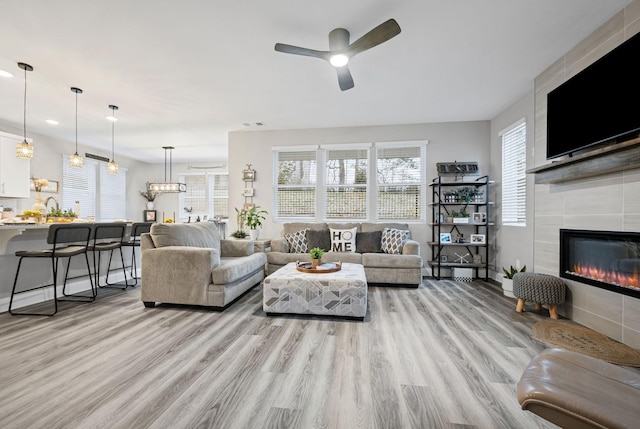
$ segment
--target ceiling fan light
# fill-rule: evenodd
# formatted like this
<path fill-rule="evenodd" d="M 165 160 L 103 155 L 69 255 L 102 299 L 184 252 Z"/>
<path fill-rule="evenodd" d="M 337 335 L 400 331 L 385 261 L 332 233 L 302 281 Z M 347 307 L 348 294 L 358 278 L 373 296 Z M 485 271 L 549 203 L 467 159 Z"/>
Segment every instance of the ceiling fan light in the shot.
<path fill-rule="evenodd" d="M 335 67 L 342 67 L 346 65 L 347 65 L 349 59 L 346 55 L 342 54 L 339 54 L 331 56 L 330 61 L 331 65 Z"/>

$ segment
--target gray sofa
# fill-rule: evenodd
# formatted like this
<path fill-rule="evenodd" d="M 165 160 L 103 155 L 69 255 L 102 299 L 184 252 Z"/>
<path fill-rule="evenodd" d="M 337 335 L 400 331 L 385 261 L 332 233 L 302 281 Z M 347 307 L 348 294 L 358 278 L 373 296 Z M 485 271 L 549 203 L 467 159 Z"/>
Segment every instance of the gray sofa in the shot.
<path fill-rule="evenodd" d="M 249 240 L 223 240 L 219 238 L 217 226 L 211 222 L 179 224 L 153 224 L 149 233 L 141 234 L 141 256 L 142 274 L 141 299 L 147 307 L 154 307 L 156 302 L 208 306 L 221 311 L 244 293 L 263 280 L 266 256 L 263 252 L 254 253 L 254 242 Z"/>
<path fill-rule="evenodd" d="M 405 285 L 418 287 L 422 280 L 422 273 L 423 261 L 420 255 L 420 246 L 418 242 L 411 239 L 409 234 L 402 246 L 399 254 L 388 254 L 379 249 L 379 238 L 385 228 L 391 228 L 409 231 L 408 224 L 399 223 L 285 223 L 281 232 L 281 236 L 271 240 L 271 251 L 267 253 L 267 274 L 271 274 L 288 263 L 297 261 L 304 262 L 311 261 L 308 253 L 293 253 L 291 244 L 284 236 L 307 229 L 312 232 L 307 234 L 307 248 L 319 247 L 328 252 L 323 255 L 322 262 L 333 262 L 358 263 L 364 266 L 366 276 L 368 284 Z M 339 229 L 347 229 L 357 227 L 356 238 L 356 252 L 338 252 L 330 250 L 330 228 Z"/>

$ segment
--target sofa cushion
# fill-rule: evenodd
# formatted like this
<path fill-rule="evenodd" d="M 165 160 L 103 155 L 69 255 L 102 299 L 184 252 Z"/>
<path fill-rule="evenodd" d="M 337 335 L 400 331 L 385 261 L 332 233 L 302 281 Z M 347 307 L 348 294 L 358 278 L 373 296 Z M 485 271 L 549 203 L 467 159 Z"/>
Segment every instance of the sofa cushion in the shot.
<path fill-rule="evenodd" d="M 357 226 L 349 229 L 338 229 L 330 228 L 331 248 L 330 250 L 334 252 L 356 252 L 356 242 Z"/>
<path fill-rule="evenodd" d="M 306 235 L 308 228 L 301 230 L 297 231 L 287 234 L 284 236 L 290 244 L 290 249 L 291 253 L 307 253 L 308 251 L 307 240 Z"/>
<path fill-rule="evenodd" d="M 408 238 L 409 234 L 409 230 L 402 230 L 391 228 L 385 228 L 382 232 L 381 245 L 383 252 L 389 254 L 402 254 L 402 247 L 404 243 Z"/>
<path fill-rule="evenodd" d="M 150 235 L 154 243 L 155 247 L 180 246 L 220 249 L 220 241 L 217 226 L 212 222 L 199 222 L 197 223 L 180 223 L 172 224 L 156 223 L 151 226 Z"/>
<path fill-rule="evenodd" d="M 248 256 L 239 258 L 235 257 L 224 257 L 220 258 L 220 265 L 211 271 L 211 278 L 213 283 L 218 284 L 227 284 L 239 281 L 240 280 L 251 275 L 257 270 L 264 269 L 264 265 L 266 264 L 266 254 L 262 252 L 258 252 Z"/>
<path fill-rule="evenodd" d="M 356 252 L 361 253 L 382 253 L 381 243 L 382 231 L 372 231 L 370 232 L 361 232 L 357 233 L 356 238 Z"/>
<path fill-rule="evenodd" d="M 331 243 L 330 232 L 328 229 L 320 230 L 313 230 L 309 229 L 306 234 L 307 240 L 307 245 L 308 249 L 312 249 L 317 247 L 322 249 L 325 251 L 329 251 L 331 247 Z"/>

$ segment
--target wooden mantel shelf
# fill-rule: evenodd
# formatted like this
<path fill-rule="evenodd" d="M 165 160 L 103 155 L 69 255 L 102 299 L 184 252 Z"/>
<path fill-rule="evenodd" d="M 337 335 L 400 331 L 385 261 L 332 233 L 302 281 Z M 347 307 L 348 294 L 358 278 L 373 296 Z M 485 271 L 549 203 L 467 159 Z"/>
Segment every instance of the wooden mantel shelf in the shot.
<path fill-rule="evenodd" d="M 552 183 L 557 183 L 611 173 L 626 170 L 640 168 L 640 137 L 634 139 L 588 152 L 527 170 L 526 174 L 535 174 L 535 184 Z"/>

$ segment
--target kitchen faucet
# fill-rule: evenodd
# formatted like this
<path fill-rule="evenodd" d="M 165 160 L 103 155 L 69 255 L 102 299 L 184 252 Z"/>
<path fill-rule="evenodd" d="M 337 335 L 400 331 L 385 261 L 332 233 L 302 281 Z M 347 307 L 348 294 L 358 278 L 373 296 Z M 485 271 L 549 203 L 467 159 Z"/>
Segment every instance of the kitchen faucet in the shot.
<path fill-rule="evenodd" d="M 52 196 L 48 196 L 50 197 L 46 198 L 45 203 L 44 203 L 46 208 L 48 209 L 48 204 L 50 200 L 53 200 L 55 202 L 56 210 L 59 210 L 59 204 L 56 198 Z"/>

